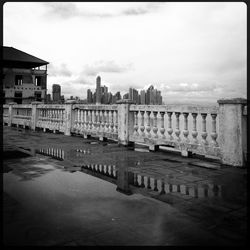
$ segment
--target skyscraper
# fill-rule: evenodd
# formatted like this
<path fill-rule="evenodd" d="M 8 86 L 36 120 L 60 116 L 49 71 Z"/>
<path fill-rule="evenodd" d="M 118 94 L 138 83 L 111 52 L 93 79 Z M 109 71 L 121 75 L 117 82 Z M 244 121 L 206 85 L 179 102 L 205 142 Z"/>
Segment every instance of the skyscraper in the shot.
<path fill-rule="evenodd" d="M 60 102 L 61 98 L 61 86 L 58 84 L 53 84 L 52 87 L 52 96 L 53 102 Z"/>
<path fill-rule="evenodd" d="M 145 103 L 146 105 L 146 94 L 145 90 L 141 90 L 140 93 L 140 104 L 144 105 Z"/>
<path fill-rule="evenodd" d="M 93 103 L 93 95 L 90 89 L 88 89 L 87 92 L 87 103 Z"/>
<path fill-rule="evenodd" d="M 137 90 L 133 88 L 129 88 L 129 99 L 135 101 L 136 105 L 137 104 L 139 103 L 138 92 Z"/>
<path fill-rule="evenodd" d="M 99 75 L 96 80 L 96 103 L 97 105 L 101 104 L 101 78 Z"/>

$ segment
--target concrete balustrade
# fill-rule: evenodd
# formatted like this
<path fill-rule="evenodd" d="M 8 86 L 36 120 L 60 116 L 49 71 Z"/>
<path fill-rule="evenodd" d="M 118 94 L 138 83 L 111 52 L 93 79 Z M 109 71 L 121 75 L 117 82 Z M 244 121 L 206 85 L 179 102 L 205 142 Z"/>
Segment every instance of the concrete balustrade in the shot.
<path fill-rule="evenodd" d="M 81 135 L 85 138 L 90 136 L 99 138 L 99 140 L 111 139 L 116 141 L 122 145 L 127 145 L 137 143 L 148 145 L 150 150 L 154 151 L 160 146 L 165 146 L 173 148 L 181 152 L 182 156 L 188 156 L 193 153 L 215 158 L 220 159 L 222 163 L 235 166 L 245 166 L 247 159 L 247 112 L 246 99 L 239 99 L 221 100 L 218 101 L 218 106 L 164 105 L 136 105 L 130 100 L 119 100 L 116 105 L 91 105 L 75 104 L 74 101 L 70 101 L 63 105 L 50 105 L 37 102 L 25 105 L 19 105 L 12 103 L 3 106 L 3 120 L 4 124 L 28 127 L 34 130 L 38 128 L 43 129 L 43 131 L 61 132 L 67 135 L 76 134 Z"/>

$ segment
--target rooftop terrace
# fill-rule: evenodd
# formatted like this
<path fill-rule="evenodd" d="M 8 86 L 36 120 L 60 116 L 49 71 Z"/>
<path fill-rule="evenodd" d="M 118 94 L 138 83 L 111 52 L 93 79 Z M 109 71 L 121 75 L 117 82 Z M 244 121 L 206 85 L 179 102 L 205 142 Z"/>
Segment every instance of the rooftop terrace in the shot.
<path fill-rule="evenodd" d="M 81 135 L 69 136 L 61 134 L 47 133 L 11 127 L 4 127 L 4 179 L 4 242 L 8 245 L 186 245 L 246 245 L 246 207 L 247 193 L 246 189 L 247 169 L 224 165 L 217 161 L 210 161 L 194 157 L 184 158 L 178 153 L 165 152 L 163 148 L 155 152 L 150 152 L 146 147 L 135 145 L 135 148 L 122 146 L 113 141 L 100 141 L 90 137 L 84 139 Z"/>

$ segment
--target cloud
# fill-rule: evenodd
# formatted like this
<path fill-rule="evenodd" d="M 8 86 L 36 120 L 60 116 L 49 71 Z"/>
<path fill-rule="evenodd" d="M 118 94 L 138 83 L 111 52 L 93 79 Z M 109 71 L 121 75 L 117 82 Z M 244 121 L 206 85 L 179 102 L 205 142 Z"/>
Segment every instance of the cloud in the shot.
<path fill-rule="evenodd" d="M 218 87 L 218 84 L 214 83 L 208 83 L 204 84 L 198 83 L 179 83 L 177 84 L 171 85 L 167 85 L 163 86 L 163 90 L 169 93 L 170 92 L 178 92 L 185 93 L 185 94 L 189 92 L 211 92 L 215 91 Z"/>
<path fill-rule="evenodd" d="M 119 65 L 113 61 L 99 61 L 94 64 L 96 65 L 86 65 L 84 71 L 85 74 L 89 76 L 94 76 L 98 74 L 103 72 L 114 73 L 121 73 L 126 72 L 132 69 L 132 64 L 123 65 Z"/>
<path fill-rule="evenodd" d="M 63 76 L 70 77 L 72 74 L 72 72 L 70 71 L 65 63 L 63 63 L 59 66 L 55 66 L 54 64 L 50 63 L 48 66 L 48 74 L 51 76 L 56 76 L 58 77 Z"/>
<path fill-rule="evenodd" d="M 104 4 L 103 8 L 96 8 L 94 9 L 86 5 L 83 9 L 81 4 L 67 3 L 63 3 L 54 2 L 50 3 L 43 3 L 47 10 L 46 16 L 52 16 L 62 18 L 64 19 L 76 17 L 95 18 L 105 18 L 112 17 L 125 16 L 142 15 L 153 12 L 158 11 L 160 6 L 162 6 L 162 3 L 135 3 L 132 4 L 132 7 L 124 7 L 120 10 L 116 7 L 107 5 L 106 7 Z M 100 6 L 95 7 L 101 7 Z"/>
<path fill-rule="evenodd" d="M 159 9 L 162 5 L 162 3 L 147 3 L 146 5 L 142 5 L 128 8 L 122 11 L 121 14 L 124 15 L 142 15 L 157 11 L 159 10 Z"/>

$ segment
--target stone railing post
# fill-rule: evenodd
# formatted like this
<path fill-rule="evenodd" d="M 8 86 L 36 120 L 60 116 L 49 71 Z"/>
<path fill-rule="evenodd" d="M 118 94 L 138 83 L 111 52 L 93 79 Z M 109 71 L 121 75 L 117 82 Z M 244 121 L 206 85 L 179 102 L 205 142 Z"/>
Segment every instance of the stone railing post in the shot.
<path fill-rule="evenodd" d="M 133 112 L 129 112 L 129 108 L 131 104 L 135 104 L 135 102 L 131 100 L 125 99 L 127 100 L 120 100 L 116 102 L 118 105 L 118 144 L 124 145 L 128 145 L 129 143 L 129 132 L 132 132 L 133 134 L 133 122 L 134 116 Z"/>
<path fill-rule="evenodd" d="M 65 106 L 65 123 L 64 134 L 68 136 L 72 135 L 71 134 L 72 118 L 72 107 L 75 102 L 74 100 L 67 100 Z"/>
<path fill-rule="evenodd" d="M 8 126 L 11 126 L 13 117 L 13 105 L 18 104 L 14 102 L 10 102 L 12 103 L 9 103 L 9 110 L 8 119 L 9 117 L 8 122 Z"/>
<path fill-rule="evenodd" d="M 218 100 L 219 108 L 219 146 L 221 149 L 221 159 L 223 164 L 235 166 L 243 166 L 246 164 L 247 146 L 246 137 L 247 139 L 247 118 L 243 111 L 246 109 L 247 100 L 242 98 L 235 98 L 233 99 L 224 99 Z"/>
<path fill-rule="evenodd" d="M 37 105 L 42 103 L 40 102 L 33 102 L 31 103 L 32 107 L 31 120 L 31 129 L 34 130 L 36 129 L 37 119 L 38 115 L 37 110 Z"/>

